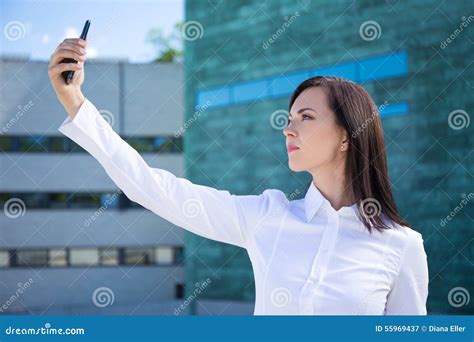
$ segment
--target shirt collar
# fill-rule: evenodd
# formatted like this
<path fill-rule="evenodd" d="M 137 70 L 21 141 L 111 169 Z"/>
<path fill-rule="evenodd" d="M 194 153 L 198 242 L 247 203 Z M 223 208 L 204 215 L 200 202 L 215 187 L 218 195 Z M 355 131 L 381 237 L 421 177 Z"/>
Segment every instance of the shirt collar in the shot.
<path fill-rule="evenodd" d="M 307 222 L 310 222 L 320 207 L 323 202 L 324 198 L 324 197 L 314 184 L 312 180 L 311 183 L 306 193 L 304 201 L 305 209 L 305 211 Z"/>
<path fill-rule="evenodd" d="M 307 222 L 311 222 L 314 216 L 323 204 L 327 207 L 329 211 L 333 212 L 336 214 L 344 216 L 352 216 L 357 215 L 358 207 L 356 203 L 350 206 L 343 207 L 336 211 L 332 207 L 329 202 L 322 194 L 314 184 L 312 180 L 311 183 L 307 191 L 304 199 L 305 213 Z"/>

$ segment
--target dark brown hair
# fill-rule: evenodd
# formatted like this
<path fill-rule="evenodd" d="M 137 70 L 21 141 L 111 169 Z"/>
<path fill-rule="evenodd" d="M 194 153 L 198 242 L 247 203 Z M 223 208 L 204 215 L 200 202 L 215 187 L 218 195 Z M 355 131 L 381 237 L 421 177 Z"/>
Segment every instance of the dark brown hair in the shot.
<path fill-rule="evenodd" d="M 360 217 L 369 232 L 374 228 L 380 231 L 391 228 L 384 220 L 388 219 L 397 224 L 410 227 L 408 223 L 403 220 L 399 214 L 394 200 L 389 180 L 382 125 L 376 105 L 366 90 L 359 85 L 351 81 L 336 77 L 330 77 L 316 76 L 303 81 L 295 90 L 291 96 L 289 104 L 289 111 L 297 98 L 304 90 L 314 87 L 321 87 L 325 89 L 329 106 L 335 114 L 337 124 L 346 130 L 349 140 L 349 145 L 345 171 L 347 180 L 351 187 L 359 208 Z"/>

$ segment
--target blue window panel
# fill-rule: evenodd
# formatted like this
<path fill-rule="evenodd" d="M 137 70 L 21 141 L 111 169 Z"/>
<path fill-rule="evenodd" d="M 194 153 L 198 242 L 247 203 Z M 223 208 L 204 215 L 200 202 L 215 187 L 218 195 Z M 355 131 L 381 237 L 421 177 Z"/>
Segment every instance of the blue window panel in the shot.
<path fill-rule="evenodd" d="M 406 75 L 408 71 L 407 54 L 405 51 L 363 60 L 358 63 L 359 69 L 359 82 L 363 82 L 369 80 L 377 80 L 392 77 Z"/>
<path fill-rule="evenodd" d="M 203 90 L 198 92 L 197 101 L 197 105 L 201 107 L 205 105 L 209 101 L 208 108 L 223 106 L 230 104 L 230 91 L 229 87 L 222 87 L 220 88 L 216 88 L 208 90 Z"/>
<path fill-rule="evenodd" d="M 276 97 L 279 96 L 286 96 L 291 94 L 300 83 L 308 78 L 308 71 L 302 72 L 290 73 L 271 79 L 270 82 L 271 94 Z"/>
<path fill-rule="evenodd" d="M 306 71 L 301 71 L 289 73 L 282 76 L 278 76 L 271 78 L 262 78 L 258 80 L 210 89 L 199 91 L 196 98 L 197 106 L 204 106 L 209 101 L 209 107 L 214 108 L 274 97 L 290 95 L 299 83 L 306 79 L 318 75 L 342 77 L 360 83 L 371 80 L 376 80 L 407 75 L 408 71 L 408 54 L 404 51 L 365 59 L 360 61 L 320 67 Z M 391 115 L 395 110 L 400 112 L 401 110 L 408 111 L 408 107 L 404 108 L 402 104 L 390 108 L 385 108 L 386 115 Z"/>
<path fill-rule="evenodd" d="M 107 193 L 100 195 L 100 203 L 101 207 L 108 208 L 117 208 L 119 207 L 120 195 L 119 195 L 116 193 L 113 194 Z"/>
<path fill-rule="evenodd" d="M 167 140 L 165 137 L 156 137 L 153 142 L 153 144 L 155 147 L 159 147 L 168 141 Z"/>
<path fill-rule="evenodd" d="M 237 84 L 232 86 L 233 96 L 233 102 L 236 104 L 265 98 L 269 96 L 269 83 L 267 79 L 255 81 Z"/>
<path fill-rule="evenodd" d="M 381 105 L 379 108 L 379 113 L 381 117 L 383 117 L 399 115 L 407 114 L 409 111 L 409 106 L 407 102 L 400 102 L 398 103 L 394 103 L 386 105 Z"/>
<path fill-rule="evenodd" d="M 320 67 L 309 71 L 309 77 L 320 76 L 325 76 L 342 77 L 352 81 L 357 82 L 357 63 L 346 63 L 344 64 L 336 64 L 338 65 Z"/>

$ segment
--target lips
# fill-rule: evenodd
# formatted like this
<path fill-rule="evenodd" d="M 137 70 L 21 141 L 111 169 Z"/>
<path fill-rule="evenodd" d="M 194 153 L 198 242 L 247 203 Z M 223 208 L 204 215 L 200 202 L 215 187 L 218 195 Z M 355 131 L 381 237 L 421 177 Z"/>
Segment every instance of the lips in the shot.
<path fill-rule="evenodd" d="M 289 144 L 287 147 L 287 151 L 290 152 L 292 152 L 299 149 L 300 148 L 294 145 Z"/>

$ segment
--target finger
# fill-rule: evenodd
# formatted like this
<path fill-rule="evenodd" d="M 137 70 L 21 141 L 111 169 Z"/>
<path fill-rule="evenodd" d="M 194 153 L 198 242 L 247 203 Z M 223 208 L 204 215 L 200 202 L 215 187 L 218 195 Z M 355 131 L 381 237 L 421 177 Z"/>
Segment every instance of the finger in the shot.
<path fill-rule="evenodd" d="M 59 50 L 58 52 L 54 54 L 51 60 L 51 62 L 52 66 L 53 66 L 60 63 L 64 58 L 71 58 L 77 61 L 82 61 L 83 63 L 86 59 L 85 55 L 82 55 L 70 50 Z"/>
<path fill-rule="evenodd" d="M 59 51 L 60 50 L 70 50 L 80 54 L 84 54 L 87 52 L 86 48 L 82 47 L 82 45 L 71 43 L 69 43 L 59 44 L 55 51 L 55 53 Z"/>
<path fill-rule="evenodd" d="M 87 53 L 86 49 L 81 46 L 81 45 L 73 43 L 62 43 L 57 46 L 57 47 L 53 53 L 50 57 L 50 61 L 49 65 L 50 67 L 58 63 L 56 56 L 62 50 L 68 50 L 72 51 L 81 55 L 85 55 Z"/>
<path fill-rule="evenodd" d="M 83 46 L 85 46 L 87 45 L 87 41 L 79 38 L 65 38 L 62 43 L 68 43 L 79 44 Z"/>
<path fill-rule="evenodd" d="M 62 72 L 71 70 L 74 71 L 79 71 L 83 69 L 83 64 L 81 63 L 75 64 L 77 63 L 60 63 L 60 64 L 53 66 L 48 69 L 48 73 L 49 77 L 53 79 L 58 77 L 60 76 Z"/>

